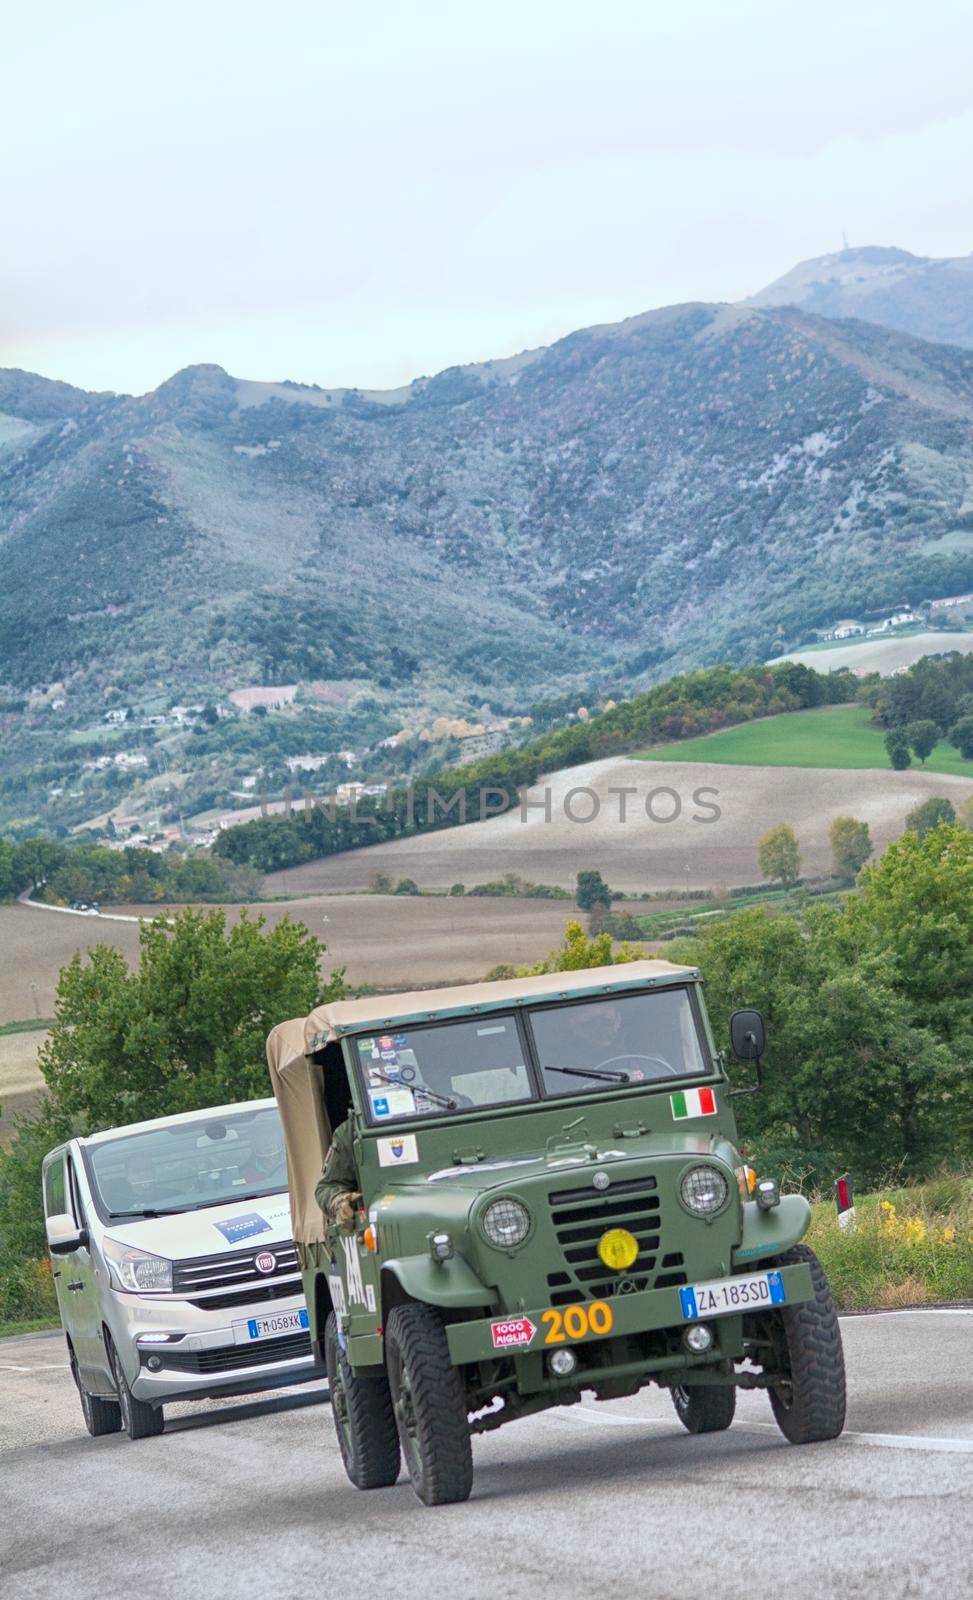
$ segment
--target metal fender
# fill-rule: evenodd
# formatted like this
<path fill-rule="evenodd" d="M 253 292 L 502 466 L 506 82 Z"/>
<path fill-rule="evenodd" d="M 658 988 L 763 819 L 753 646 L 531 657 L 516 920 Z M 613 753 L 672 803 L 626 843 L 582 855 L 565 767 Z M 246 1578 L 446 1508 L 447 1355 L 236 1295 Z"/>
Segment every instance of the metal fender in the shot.
<path fill-rule="evenodd" d="M 732 1258 L 735 1266 L 783 1253 L 803 1237 L 811 1221 L 811 1206 L 802 1195 L 784 1195 L 777 1206 L 767 1211 L 761 1211 L 754 1201 L 746 1201 L 743 1206 L 743 1228 L 741 1242 L 733 1251 Z"/>
<path fill-rule="evenodd" d="M 434 1262 L 429 1256 L 414 1256 L 389 1260 L 383 1264 L 382 1275 L 391 1274 L 410 1297 L 416 1300 L 446 1308 L 491 1307 L 498 1303 L 497 1291 L 485 1286 L 462 1256 L 456 1255 L 444 1262 Z"/>

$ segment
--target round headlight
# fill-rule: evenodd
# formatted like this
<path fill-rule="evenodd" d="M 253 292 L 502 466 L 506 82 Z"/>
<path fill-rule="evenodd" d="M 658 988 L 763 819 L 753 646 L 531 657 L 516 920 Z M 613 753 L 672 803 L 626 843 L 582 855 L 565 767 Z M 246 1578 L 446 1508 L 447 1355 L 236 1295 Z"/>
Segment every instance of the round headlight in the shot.
<path fill-rule="evenodd" d="M 531 1220 L 529 1211 L 520 1201 L 510 1198 L 503 1198 L 491 1202 L 482 1213 L 481 1224 L 486 1237 L 493 1246 L 500 1248 L 512 1248 L 523 1242 L 530 1230 Z"/>
<path fill-rule="evenodd" d="M 683 1204 L 691 1211 L 700 1215 L 710 1215 L 719 1211 L 726 1201 L 728 1194 L 727 1180 L 718 1168 L 711 1166 L 697 1166 L 689 1169 L 681 1180 L 680 1191 Z"/>

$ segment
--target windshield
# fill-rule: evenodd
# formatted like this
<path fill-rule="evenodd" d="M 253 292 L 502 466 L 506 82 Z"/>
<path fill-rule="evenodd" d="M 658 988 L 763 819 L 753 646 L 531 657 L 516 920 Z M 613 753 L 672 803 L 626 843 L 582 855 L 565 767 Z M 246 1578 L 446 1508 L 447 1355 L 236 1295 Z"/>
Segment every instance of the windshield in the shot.
<path fill-rule="evenodd" d="M 486 1017 L 404 1029 L 353 1041 L 373 1124 L 539 1100 L 537 1073 L 527 1064 L 524 1037 L 534 1054 L 545 1099 L 650 1084 L 712 1072 L 704 1052 L 690 995 L 684 988 L 525 1009 L 521 1014 L 523 1033 L 514 1014 L 492 1014 Z"/>
<path fill-rule="evenodd" d="M 287 1171 L 281 1126 L 276 1106 L 203 1120 L 188 1120 L 101 1142 L 86 1149 L 85 1155 L 96 1198 L 111 1217 L 140 1216 L 187 1210 L 280 1192 L 287 1187 Z"/>
<path fill-rule="evenodd" d="M 531 1012 L 531 1026 L 546 1095 L 551 1096 L 574 1094 L 600 1086 L 643 1084 L 705 1073 L 710 1069 L 704 1058 L 689 993 L 682 989 L 548 1007 Z"/>
<path fill-rule="evenodd" d="M 388 1034 L 354 1041 L 365 1080 L 372 1122 L 379 1123 L 395 1119 L 531 1100 L 533 1093 L 515 1016 L 494 1014 L 488 1017 L 430 1026 L 410 1027 Z"/>

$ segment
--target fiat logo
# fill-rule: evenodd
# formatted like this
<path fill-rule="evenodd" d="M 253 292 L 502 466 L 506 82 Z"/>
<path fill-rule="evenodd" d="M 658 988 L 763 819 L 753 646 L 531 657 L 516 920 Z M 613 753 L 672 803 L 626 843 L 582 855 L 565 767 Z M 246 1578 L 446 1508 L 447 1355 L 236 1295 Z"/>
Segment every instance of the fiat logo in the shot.
<path fill-rule="evenodd" d="M 265 1275 L 273 1272 L 277 1264 L 275 1255 L 272 1252 L 264 1251 L 256 1255 L 255 1262 L 256 1270 L 260 1273 Z"/>

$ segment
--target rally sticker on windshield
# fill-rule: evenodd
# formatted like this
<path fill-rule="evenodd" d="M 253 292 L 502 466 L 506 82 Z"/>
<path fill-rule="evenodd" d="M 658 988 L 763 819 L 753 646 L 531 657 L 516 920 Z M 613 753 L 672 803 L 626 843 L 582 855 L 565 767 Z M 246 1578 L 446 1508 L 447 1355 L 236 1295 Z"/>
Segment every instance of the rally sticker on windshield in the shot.
<path fill-rule="evenodd" d="M 674 1121 L 717 1114 L 717 1107 L 713 1088 L 706 1087 L 698 1089 L 689 1089 L 670 1094 L 670 1102 Z"/>

